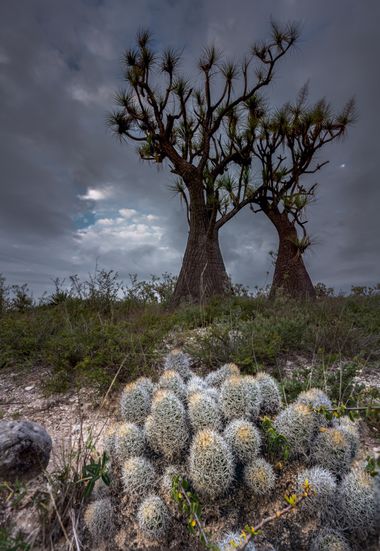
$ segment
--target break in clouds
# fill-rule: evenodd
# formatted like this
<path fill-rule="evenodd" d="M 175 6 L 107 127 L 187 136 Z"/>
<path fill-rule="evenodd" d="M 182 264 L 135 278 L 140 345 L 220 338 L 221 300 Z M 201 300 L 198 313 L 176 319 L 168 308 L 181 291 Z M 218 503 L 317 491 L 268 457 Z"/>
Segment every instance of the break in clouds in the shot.
<path fill-rule="evenodd" d="M 139 160 L 135 145 L 120 144 L 106 127 L 106 114 L 113 106 L 113 93 L 123 86 L 121 57 L 124 49 L 132 44 L 137 29 L 144 26 L 153 30 L 157 47 L 172 46 L 184 50 L 183 70 L 190 77 L 197 77 L 196 62 L 203 45 L 214 44 L 225 51 L 228 57 L 239 59 L 255 39 L 266 37 L 271 16 L 278 22 L 300 21 L 303 33 L 297 48 L 280 66 L 267 95 L 275 106 L 293 98 L 301 86 L 308 81 L 312 100 L 325 95 L 338 110 L 352 96 L 356 96 L 358 119 L 343 141 L 325 148 L 320 159 L 331 161 L 314 179 L 320 183 L 316 201 L 308 209 L 309 231 L 315 244 L 305 258 L 313 280 L 347 290 L 351 284 L 372 284 L 380 281 L 380 218 L 378 214 L 380 198 L 377 163 L 380 154 L 377 133 L 380 123 L 377 103 L 379 86 L 377 22 L 380 16 L 378 0 L 337 2 L 304 0 L 241 0 L 236 2 L 171 0 L 97 0 L 17 0 L 2 0 L 0 8 L 0 132 L 1 136 L 0 269 L 10 283 L 29 282 L 36 296 L 51 286 L 52 277 L 91 273 L 96 265 L 117 270 L 124 279 L 136 271 L 143 278 L 166 271 L 178 273 L 185 246 L 187 231 L 185 212 L 170 188 L 173 178 L 166 166 L 157 168 Z M 221 242 L 227 269 L 233 280 L 253 287 L 270 281 L 272 264 L 269 252 L 276 249 L 277 237 L 266 217 L 246 209 L 222 229 Z"/>

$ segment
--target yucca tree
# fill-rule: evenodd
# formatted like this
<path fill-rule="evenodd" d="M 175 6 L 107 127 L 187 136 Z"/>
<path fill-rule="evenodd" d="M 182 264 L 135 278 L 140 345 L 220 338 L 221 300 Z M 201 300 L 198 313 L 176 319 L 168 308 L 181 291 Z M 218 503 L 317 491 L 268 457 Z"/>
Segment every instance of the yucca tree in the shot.
<path fill-rule="evenodd" d="M 320 159 L 321 151 L 327 144 L 344 136 L 348 125 L 354 121 L 354 103 L 351 99 L 338 114 L 334 114 L 329 104 L 323 99 L 311 105 L 308 104 L 308 91 L 305 85 L 294 103 L 288 103 L 275 113 L 263 115 L 257 130 L 257 136 L 252 149 L 254 162 L 261 168 L 259 180 L 254 187 L 252 210 L 264 212 L 276 228 L 279 240 L 271 291 L 272 297 L 280 288 L 289 296 L 296 298 L 313 298 L 317 295 L 303 260 L 303 254 L 310 245 L 311 241 L 306 230 L 305 208 L 314 198 L 317 184 L 304 176 L 314 174 L 329 162 Z"/>
<path fill-rule="evenodd" d="M 298 39 L 297 26 L 289 25 L 282 28 L 272 23 L 269 41 L 254 44 L 240 64 L 227 61 L 213 48 L 205 48 L 198 65 L 199 71 L 191 81 L 183 78 L 179 69 L 181 56 L 171 49 L 159 53 L 155 51 L 150 33 L 140 32 L 137 37 L 136 47 L 127 51 L 124 58 L 127 89 L 117 94 L 118 109 L 110 116 L 110 123 L 122 140 L 140 143 L 139 153 L 142 159 L 158 163 L 165 163 L 177 179 L 174 187 L 181 197 L 186 207 L 189 229 L 187 245 L 173 299 L 174 305 L 184 298 L 199 301 L 210 296 L 229 292 L 230 287 L 219 245 L 219 230 L 246 205 L 251 202 L 253 190 L 249 183 L 249 169 L 251 162 L 251 153 L 256 137 L 254 128 L 262 116 L 262 106 L 257 94 L 272 81 L 275 67 Z"/>

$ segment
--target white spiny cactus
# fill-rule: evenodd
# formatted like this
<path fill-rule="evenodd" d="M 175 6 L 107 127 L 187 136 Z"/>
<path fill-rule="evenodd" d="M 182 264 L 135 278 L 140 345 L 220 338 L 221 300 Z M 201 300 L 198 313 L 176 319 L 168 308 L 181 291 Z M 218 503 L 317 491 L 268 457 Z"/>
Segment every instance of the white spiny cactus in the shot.
<path fill-rule="evenodd" d="M 339 429 L 333 427 L 329 428 L 321 428 L 319 433 L 314 440 L 311 449 L 311 459 L 313 463 L 324 467 L 328 469 L 333 473 L 337 475 L 341 475 L 348 471 L 352 462 L 352 448 L 351 443 L 344 432 Z"/>
<path fill-rule="evenodd" d="M 197 492 L 206 497 L 214 499 L 224 494 L 230 487 L 233 481 L 234 475 L 234 462 L 231 450 L 223 438 L 216 432 L 208 429 L 204 429 L 196 434 L 192 443 L 190 452 L 189 469 L 190 477 Z"/>
<path fill-rule="evenodd" d="M 307 455 L 312 441 L 317 433 L 319 425 L 316 414 L 306 405 L 301 403 L 293 403 L 288 406 L 278 414 L 274 421 L 274 426 L 276 430 L 286 438 L 289 445 L 291 456 L 298 455 Z"/>
<path fill-rule="evenodd" d="M 184 400 L 186 397 L 186 386 L 181 376 L 176 371 L 172 370 L 165 370 L 159 380 L 157 387 L 160 389 L 164 389 L 171 390 L 180 400 Z"/>
<path fill-rule="evenodd" d="M 261 396 L 261 414 L 267 414 L 271 415 L 276 414 L 279 410 L 281 406 L 281 395 L 279 387 L 277 381 L 272 377 L 268 374 L 264 372 L 261 372 L 256 375 L 256 380 L 260 386 Z"/>
<path fill-rule="evenodd" d="M 148 392 L 135 382 L 128 384 L 125 386 L 122 394 L 120 403 L 121 413 L 125 422 L 135 423 L 139 425 L 143 424 L 150 408 L 151 400 Z"/>
<path fill-rule="evenodd" d="M 302 471 L 298 474 L 297 481 L 297 492 L 301 493 L 307 479 L 311 490 L 309 496 L 300 505 L 300 511 L 309 517 L 314 517 L 319 516 L 323 519 L 329 518 L 327 517 L 336 510 L 336 503 L 337 485 L 335 477 L 330 471 L 321 467 L 317 466 Z"/>
<path fill-rule="evenodd" d="M 152 411 L 149 422 L 145 424 L 145 429 L 148 442 L 153 449 L 157 449 L 161 453 L 168 459 L 172 459 L 180 456 L 182 452 L 186 449 L 190 435 L 189 428 L 184 407 L 183 405 L 173 392 L 165 390 L 157 392 L 154 396 L 152 404 Z"/>
<path fill-rule="evenodd" d="M 166 357 L 164 363 L 164 370 L 174 370 L 186 381 L 190 378 L 192 374 L 190 369 L 191 363 L 191 358 L 188 354 L 184 353 L 179 349 L 173 349 Z"/>
<path fill-rule="evenodd" d="M 119 427 L 115 437 L 115 454 L 119 462 L 123 462 L 127 459 L 133 456 L 140 456 L 144 454 L 145 448 L 145 439 L 143 430 L 135 424 L 131 423 L 125 423 Z"/>
<path fill-rule="evenodd" d="M 261 437 L 257 428 L 250 422 L 242 419 L 232 421 L 228 424 L 224 432 L 224 438 L 229 445 L 237 461 L 243 463 L 251 462 L 259 453 L 261 445 Z"/>
<path fill-rule="evenodd" d="M 148 459 L 141 457 L 132 457 L 125 462 L 122 468 L 122 479 L 125 493 L 130 497 L 134 499 L 142 498 L 153 491 L 156 481 L 156 473 L 154 467 Z"/>
<path fill-rule="evenodd" d="M 259 496 L 268 495 L 274 487 L 276 477 L 272 465 L 262 458 L 256 458 L 244 466 L 244 484 L 252 495 Z"/>
<path fill-rule="evenodd" d="M 217 543 L 219 551 L 235 551 L 238 546 L 245 542 L 244 540 L 238 532 L 230 532 L 225 534 L 222 540 Z M 256 551 L 256 548 L 251 540 L 245 547 L 245 551 Z"/>
<path fill-rule="evenodd" d="M 194 432 L 207 428 L 216 430 L 220 430 L 222 426 L 222 420 L 220 411 L 217 402 L 210 397 L 206 392 L 195 392 L 197 393 L 192 393 L 188 400 L 188 413 L 191 426 Z"/>
<path fill-rule="evenodd" d="M 262 403 L 262 395 L 260 386 L 256 378 L 248 375 L 243 378 L 243 380 L 247 388 L 249 400 L 249 406 L 250 418 L 255 421 L 259 416 Z"/>
<path fill-rule="evenodd" d="M 243 377 L 239 376 L 232 376 L 225 380 L 221 387 L 219 404 L 221 411 L 225 419 L 228 421 L 239 418 L 249 419 L 251 410 L 250 407 L 250 396 L 247 385 L 246 385 Z"/>
<path fill-rule="evenodd" d="M 162 540 L 167 535 L 170 525 L 170 514 L 163 500 L 158 495 L 150 495 L 142 502 L 138 510 L 137 517 L 139 527 L 145 537 L 155 540 Z"/>
<path fill-rule="evenodd" d="M 311 543 L 310 551 L 351 551 L 351 547 L 349 543 L 345 537 L 339 531 L 328 528 L 322 528 L 313 539 Z"/>
<path fill-rule="evenodd" d="M 113 510 L 110 498 L 106 497 L 105 498 L 99 499 L 89 504 L 86 509 L 84 515 L 84 522 L 91 535 L 91 537 L 94 548 L 98 548 L 110 535 L 114 531 Z"/>
<path fill-rule="evenodd" d="M 207 375 L 206 380 L 207 385 L 216 387 L 220 388 L 224 381 L 228 378 L 232 376 L 236 376 L 240 375 L 240 371 L 237 365 L 232 363 L 228 363 L 223 365 L 223 366 L 216 370 L 211 372 Z"/>

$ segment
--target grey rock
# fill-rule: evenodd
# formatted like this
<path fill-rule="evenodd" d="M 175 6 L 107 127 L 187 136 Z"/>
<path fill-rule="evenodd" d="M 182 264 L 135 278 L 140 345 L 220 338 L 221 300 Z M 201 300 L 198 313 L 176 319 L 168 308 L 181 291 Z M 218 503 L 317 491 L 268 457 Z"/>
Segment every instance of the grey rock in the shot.
<path fill-rule="evenodd" d="M 28 480 L 38 475 L 42 470 L 46 468 L 49 462 L 52 445 L 52 441 L 49 435 L 42 426 L 34 422 L 23 420 L 21 421 L 0 421 L 0 480 L 12 481 L 18 479 Z"/>

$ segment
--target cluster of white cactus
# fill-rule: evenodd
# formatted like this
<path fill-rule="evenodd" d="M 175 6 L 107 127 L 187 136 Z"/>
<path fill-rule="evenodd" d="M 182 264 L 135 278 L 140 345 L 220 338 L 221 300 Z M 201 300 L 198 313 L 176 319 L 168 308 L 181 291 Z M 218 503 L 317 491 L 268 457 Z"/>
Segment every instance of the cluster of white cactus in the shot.
<path fill-rule="evenodd" d="M 375 531 L 378 494 L 371 478 L 362 471 L 352 471 L 352 464 L 359 447 L 359 435 L 357 425 L 345 417 L 329 421 L 319 408 L 331 409 L 332 405 L 327 395 L 319 389 L 311 389 L 300 394 L 294 403 L 282 406 L 280 387 L 273 377 L 263 372 L 255 376 L 243 376 L 235 364 L 226 364 L 204 377 L 191 370 L 191 358 L 179 350 L 167 355 L 163 371 L 155 384 L 144 376 L 124 387 L 120 404 L 123 423 L 112 428 L 105 440 L 105 449 L 111 458 L 112 476 L 120 476 L 126 504 L 133 509 L 142 537 L 157 541 L 162 549 L 178 516 L 177 502 L 173 497 L 173 477 L 185 478 L 203 505 L 223 507 L 227 496 L 232 492 L 235 499 L 245 499 L 254 513 L 282 483 L 282 472 L 292 460 L 293 491 L 301 495 L 306 479 L 312 490 L 299 506 L 299 513 L 288 517 L 307 522 L 314 520 L 317 530 L 310 549 L 349 551 L 349 541 Z M 86 510 L 85 521 L 95 544 L 100 543 L 101 533 L 111 533 L 113 528 L 112 511 L 113 494 L 96 488 L 96 500 Z M 289 455 L 274 459 L 270 445 L 267 417 L 262 424 L 263 416 L 270 416 L 271 436 L 285 440 Z M 218 544 L 220 551 L 230 551 L 241 543 L 241 526 L 236 525 Z M 256 540 L 245 547 L 249 551 L 256 551 Z M 329 526 L 334 519 L 333 528 L 320 530 L 322 524 Z M 344 529 L 347 541 L 336 529 Z"/>

